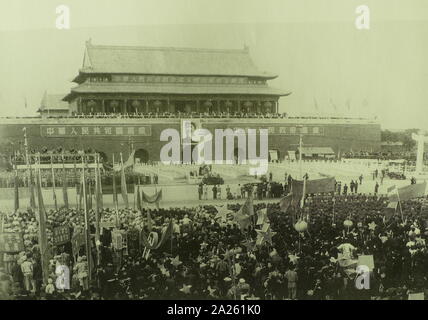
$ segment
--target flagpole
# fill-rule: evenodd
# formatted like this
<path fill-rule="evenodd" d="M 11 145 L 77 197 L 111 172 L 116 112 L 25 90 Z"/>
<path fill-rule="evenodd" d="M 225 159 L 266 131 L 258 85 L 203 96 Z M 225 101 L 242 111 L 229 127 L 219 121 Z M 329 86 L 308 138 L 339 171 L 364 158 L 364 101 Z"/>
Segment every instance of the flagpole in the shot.
<path fill-rule="evenodd" d="M 14 160 L 13 162 L 15 174 L 15 179 L 14 183 L 15 195 L 14 194 L 15 200 L 15 212 L 18 211 L 19 207 L 19 197 L 18 180 L 18 172 L 17 168 L 16 159 L 17 155 L 16 154 L 16 149 L 14 152 Z"/>
<path fill-rule="evenodd" d="M 52 184 L 53 196 L 55 208 L 55 210 L 58 210 L 56 194 L 55 189 L 56 189 L 55 176 L 53 165 L 53 156 L 51 155 L 50 157 L 52 177 Z"/>
<path fill-rule="evenodd" d="M 78 181 L 77 174 L 76 159 L 77 158 L 73 157 L 74 171 L 75 190 L 76 196 L 76 207 L 77 207 L 79 211 L 80 209 L 79 196 L 77 191 Z"/>
<path fill-rule="evenodd" d="M 62 161 L 63 179 L 62 183 L 63 191 L 64 205 L 67 210 L 69 208 L 68 199 L 68 195 L 67 184 L 68 186 L 67 179 L 67 175 L 65 167 L 64 158 L 64 151 L 62 151 Z"/>
<path fill-rule="evenodd" d="M 47 244 L 46 223 L 46 219 L 47 217 L 43 202 L 42 203 L 43 195 L 42 197 L 41 178 L 41 168 L 40 170 L 41 162 L 41 157 L 39 152 L 38 155 L 38 166 L 36 175 L 38 199 L 39 229 L 39 246 L 41 258 L 41 264 L 43 279 L 43 283 L 47 285 L 48 277 L 48 266 L 49 266 L 47 254 L 47 248 L 48 242 Z"/>
<path fill-rule="evenodd" d="M 301 211 L 299 215 L 299 219 L 297 220 L 301 220 L 303 215 L 303 208 L 305 203 L 306 187 L 307 176 L 305 173 L 305 176 L 303 178 L 303 185 L 302 196 L 300 206 Z"/>
<path fill-rule="evenodd" d="M 98 169 L 99 171 L 98 162 L 98 154 L 96 154 L 95 159 L 96 164 L 95 173 L 95 195 L 96 193 L 95 200 L 95 218 L 96 226 L 95 231 L 96 231 L 95 235 L 97 254 L 97 265 L 101 264 L 100 263 L 100 249 L 98 243 L 99 245 L 100 239 L 100 223 L 99 218 L 100 220 L 99 214 L 100 216 L 99 207 L 100 188 L 99 183 L 99 174 Z"/>
<path fill-rule="evenodd" d="M 302 155 L 303 135 L 304 134 L 300 133 L 299 144 L 299 163 L 300 177 L 302 177 Z"/>
<path fill-rule="evenodd" d="M 115 175 L 115 168 L 114 170 L 115 161 L 114 152 L 112 157 L 113 165 L 113 169 L 112 174 L 113 182 L 112 180 L 113 186 L 113 202 L 115 207 L 116 215 L 116 227 L 119 227 L 120 222 L 119 218 L 118 207 L 116 184 Z"/>
<path fill-rule="evenodd" d="M 32 182 L 32 173 L 31 162 L 29 156 L 28 144 L 27 133 L 27 128 L 25 127 L 23 128 L 24 134 L 24 144 L 25 154 L 26 164 L 28 172 L 28 179 L 29 183 L 28 184 L 30 195 L 30 206 L 33 208 L 30 208 L 34 210 L 35 205 L 34 200 L 35 202 L 34 196 L 34 192 Z"/>
<path fill-rule="evenodd" d="M 37 152 L 38 161 L 37 172 L 40 184 L 40 188 L 42 184 L 41 168 L 41 156 L 40 151 L 38 154 Z"/>
<path fill-rule="evenodd" d="M 82 155 L 82 176 L 83 202 L 84 209 L 85 227 L 85 238 L 86 254 L 88 266 L 88 277 L 89 285 L 91 282 L 91 260 L 90 233 L 90 229 L 89 218 L 87 208 L 86 188 L 85 167 L 85 157 L 86 156 Z"/>

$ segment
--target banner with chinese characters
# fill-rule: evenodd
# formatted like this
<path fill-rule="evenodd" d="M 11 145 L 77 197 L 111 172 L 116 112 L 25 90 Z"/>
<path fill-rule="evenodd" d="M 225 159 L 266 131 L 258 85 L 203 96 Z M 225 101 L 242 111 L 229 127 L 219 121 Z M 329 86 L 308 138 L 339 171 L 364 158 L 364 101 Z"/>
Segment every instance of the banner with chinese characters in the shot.
<path fill-rule="evenodd" d="M 0 233 L 0 252 L 11 253 L 15 253 L 19 252 L 24 251 L 24 246 L 23 239 L 21 233 Z"/>
<path fill-rule="evenodd" d="M 217 122 L 212 122 L 204 124 L 203 127 L 214 132 L 215 129 L 225 129 L 229 128 L 233 130 L 241 129 L 248 133 L 248 129 L 258 130 L 263 129 L 267 129 L 269 135 L 280 135 L 297 136 L 301 134 L 305 136 L 325 136 L 325 131 L 323 126 L 315 125 L 307 124 L 309 125 L 288 124 L 284 124 L 274 123 L 267 125 L 262 125 L 259 123 L 242 123 L 242 125 L 237 125 L 232 123 L 225 125 L 225 122 L 221 123 Z M 194 128 L 194 124 L 192 119 L 192 128 Z"/>
<path fill-rule="evenodd" d="M 48 125 L 41 126 L 41 137 L 66 137 L 103 136 L 151 136 L 151 125 Z"/>
<path fill-rule="evenodd" d="M 62 226 L 54 228 L 53 233 L 53 242 L 55 246 L 61 245 L 66 243 L 70 241 L 71 237 L 70 232 L 70 230 L 68 226 Z"/>

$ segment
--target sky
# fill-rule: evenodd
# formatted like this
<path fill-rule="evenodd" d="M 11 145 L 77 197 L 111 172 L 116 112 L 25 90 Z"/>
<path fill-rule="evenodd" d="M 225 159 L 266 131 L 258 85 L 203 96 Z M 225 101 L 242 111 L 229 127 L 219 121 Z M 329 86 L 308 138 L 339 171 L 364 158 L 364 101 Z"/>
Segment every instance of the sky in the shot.
<path fill-rule="evenodd" d="M 74 84 L 70 83 L 82 65 L 85 41 L 91 37 L 93 44 L 116 45 L 166 46 L 234 49 L 249 46 L 251 56 L 259 68 L 280 76 L 270 84 L 292 94 L 280 99 L 280 110 L 292 115 L 327 114 L 377 116 L 383 128 L 393 129 L 416 128 L 428 129 L 427 112 L 428 103 L 426 97 L 428 78 L 428 0 L 178 0 L 102 0 L 97 1 L 71 0 L 18 0 L 10 1 L 0 0 L 0 116 L 34 116 L 44 93 L 67 93 Z M 55 29 L 56 7 L 63 4 L 70 7 L 71 30 Z M 364 3 L 370 10 L 370 30 L 359 30 L 355 28 L 356 8 Z"/>

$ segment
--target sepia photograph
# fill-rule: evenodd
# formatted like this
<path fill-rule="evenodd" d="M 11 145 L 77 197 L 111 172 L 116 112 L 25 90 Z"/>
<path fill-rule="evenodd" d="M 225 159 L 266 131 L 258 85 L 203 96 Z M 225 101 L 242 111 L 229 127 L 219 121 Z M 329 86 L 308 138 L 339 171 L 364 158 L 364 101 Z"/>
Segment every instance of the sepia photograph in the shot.
<path fill-rule="evenodd" d="M 236 315 L 257 317 L 266 312 L 265 300 L 276 300 L 285 306 L 295 300 L 428 300 L 428 100 L 428 2 L 424 0 L 161 0 L 59 0 L 0 0 L 0 300 L 142 300 L 166 302 L 156 313 L 170 318 Z"/>

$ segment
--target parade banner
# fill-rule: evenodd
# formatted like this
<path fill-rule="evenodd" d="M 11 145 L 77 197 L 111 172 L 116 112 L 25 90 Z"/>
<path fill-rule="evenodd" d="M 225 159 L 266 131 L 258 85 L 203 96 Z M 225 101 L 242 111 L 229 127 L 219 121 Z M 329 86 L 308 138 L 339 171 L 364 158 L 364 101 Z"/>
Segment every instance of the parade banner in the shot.
<path fill-rule="evenodd" d="M 101 228 L 106 229 L 112 229 L 117 225 L 113 222 L 101 222 L 100 225 Z"/>
<path fill-rule="evenodd" d="M 86 242 L 85 235 L 83 232 L 79 232 L 79 233 L 74 234 L 71 240 L 72 246 L 73 256 L 78 256 L 79 254 L 80 248 L 85 245 Z"/>
<path fill-rule="evenodd" d="M 6 232 L 4 233 L 0 233 L 0 252 L 7 253 L 17 253 L 23 251 L 24 251 L 24 247 L 23 238 L 21 233 Z"/>
<path fill-rule="evenodd" d="M 70 228 L 67 226 L 62 226 L 54 228 L 53 233 L 53 242 L 54 246 L 57 246 L 62 245 L 69 242 L 71 239 Z"/>
<path fill-rule="evenodd" d="M 123 249 L 123 238 L 122 231 L 118 230 L 114 230 L 111 235 L 112 237 L 112 245 L 115 250 L 119 251 Z"/>
<path fill-rule="evenodd" d="M 157 192 L 152 196 L 147 195 L 143 190 L 142 193 L 142 201 L 146 203 L 152 204 L 155 203 L 159 203 L 162 199 L 162 190 L 159 190 L 161 191 Z"/>

